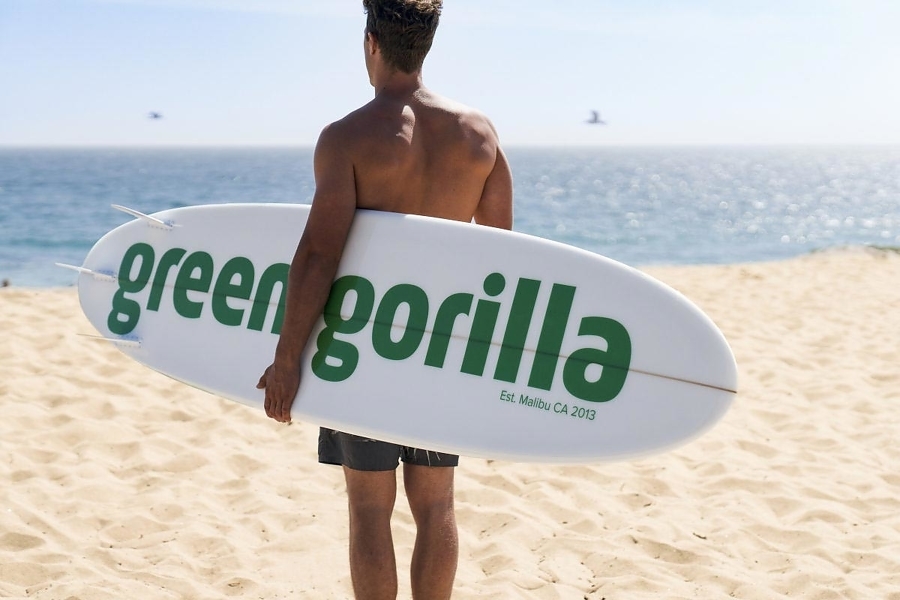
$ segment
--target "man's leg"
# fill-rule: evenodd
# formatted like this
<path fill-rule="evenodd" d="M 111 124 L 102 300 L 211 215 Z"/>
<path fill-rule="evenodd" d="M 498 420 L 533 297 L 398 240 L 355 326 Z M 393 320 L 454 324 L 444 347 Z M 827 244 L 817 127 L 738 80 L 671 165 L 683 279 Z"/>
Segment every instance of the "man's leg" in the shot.
<path fill-rule="evenodd" d="M 344 467 L 349 505 L 350 562 L 351 578 L 356 598 L 360 600 L 396 599 L 397 594 L 397 571 L 391 529 L 391 516 L 396 497 L 396 471 L 361 471 Z"/>
<path fill-rule="evenodd" d="M 458 562 L 458 535 L 454 511 L 454 490 L 453 486 L 455 467 L 433 467 L 409 464 L 404 464 L 404 479 L 406 493 L 417 528 L 417 533 L 411 567 L 411 577 L 412 597 L 417 600 L 450 599 Z"/>

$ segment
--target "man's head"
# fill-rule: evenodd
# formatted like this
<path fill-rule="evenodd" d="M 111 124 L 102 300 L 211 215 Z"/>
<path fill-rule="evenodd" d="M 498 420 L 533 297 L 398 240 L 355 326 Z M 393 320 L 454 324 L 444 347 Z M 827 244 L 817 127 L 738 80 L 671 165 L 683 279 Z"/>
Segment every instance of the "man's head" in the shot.
<path fill-rule="evenodd" d="M 367 14 L 366 33 L 372 35 L 377 42 L 385 62 L 388 66 L 406 73 L 412 73 L 421 69 L 425 57 L 430 49 L 439 20 L 443 0 L 363 0 L 364 9 Z"/>

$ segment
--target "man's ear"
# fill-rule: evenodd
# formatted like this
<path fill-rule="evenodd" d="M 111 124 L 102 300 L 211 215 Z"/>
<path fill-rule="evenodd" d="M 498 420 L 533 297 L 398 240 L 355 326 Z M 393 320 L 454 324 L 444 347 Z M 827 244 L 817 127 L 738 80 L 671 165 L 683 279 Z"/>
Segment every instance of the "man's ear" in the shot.
<path fill-rule="evenodd" d="M 373 33 L 367 31 L 366 36 L 366 47 L 369 54 L 373 56 L 380 50 L 377 38 Z"/>

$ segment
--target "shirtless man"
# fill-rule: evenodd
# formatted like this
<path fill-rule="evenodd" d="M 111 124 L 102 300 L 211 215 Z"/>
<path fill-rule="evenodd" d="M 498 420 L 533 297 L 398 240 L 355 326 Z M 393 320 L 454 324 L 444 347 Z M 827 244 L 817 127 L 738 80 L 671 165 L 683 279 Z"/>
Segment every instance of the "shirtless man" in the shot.
<path fill-rule="evenodd" d="M 423 86 L 421 69 L 438 23 L 443 0 L 362 0 L 367 16 L 364 44 L 366 68 L 375 91 L 375 99 L 322 130 L 314 153 L 315 192 L 308 221 L 291 264 L 284 320 L 273 364 L 264 373 L 257 386 L 265 389 L 266 415 L 280 422 L 290 423 L 290 409 L 300 384 L 300 367 L 308 338 L 326 303 L 357 208 L 424 215 L 508 229 L 512 227 L 512 178 L 492 124 L 483 114 L 437 95 Z M 349 504 L 351 581 L 357 598 L 396 598 L 397 574 L 390 520 L 396 497 L 396 466 L 403 459 L 405 490 L 417 531 L 410 571 L 414 599 L 450 598 L 458 560 L 458 541 L 453 502 L 453 479 L 458 457 L 366 439 L 322 428 L 319 443 L 319 462 L 343 465 Z"/>

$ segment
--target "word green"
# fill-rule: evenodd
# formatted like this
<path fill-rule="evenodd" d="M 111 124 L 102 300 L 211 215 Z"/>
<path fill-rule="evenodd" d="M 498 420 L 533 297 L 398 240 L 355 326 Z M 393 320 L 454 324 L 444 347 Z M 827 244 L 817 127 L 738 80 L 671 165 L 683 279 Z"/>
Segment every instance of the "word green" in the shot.
<path fill-rule="evenodd" d="M 141 318 L 141 304 L 126 295 L 140 293 L 150 284 L 150 290 L 145 309 L 158 312 L 170 271 L 178 266 L 172 291 L 172 303 L 177 314 L 188 319 L 198 319 L 201 315 L 205 302 L 190 297 L 212 292 L 211 307 L 214 319 L 223 325 L 240 326 L 243 322 L 245 310 L 229 306 L 229 299 L 253 300 L 246 329 L 262 331 L 276 285 L 280 286 L 280 295 L 271 331 L 276 334 L 280 332 L 283 319 L 286 285 L 289 265 L 282 263 L 273 264 L 263 271 L 257 285 L 255 281 L 255 267 L 249 259 L 240 256 L 228 259 L 216 275 L 212 256 L 206 252 L 198 251 L 188 254 L 184 248 L 172 248 L 163 253 L 157 265 L 153 247 L 145 243 L 136 243 L 127 249 L 121 261 L 118 277 L 118 288 L 112 298 L 112 309 L 108 316 L 107 325 L 112 333 L 126 335 L 134 330 Z"/>

